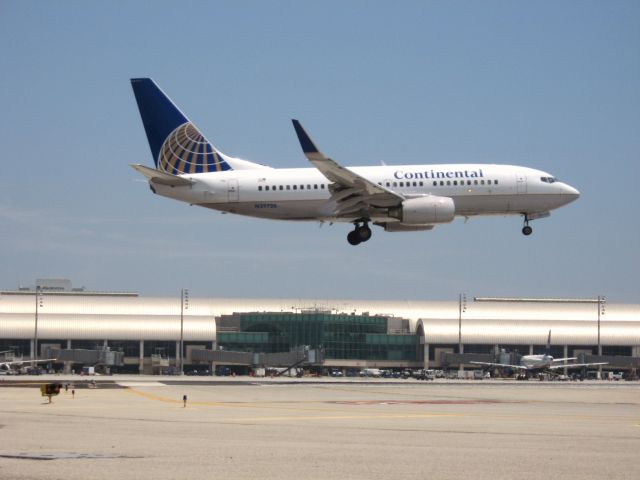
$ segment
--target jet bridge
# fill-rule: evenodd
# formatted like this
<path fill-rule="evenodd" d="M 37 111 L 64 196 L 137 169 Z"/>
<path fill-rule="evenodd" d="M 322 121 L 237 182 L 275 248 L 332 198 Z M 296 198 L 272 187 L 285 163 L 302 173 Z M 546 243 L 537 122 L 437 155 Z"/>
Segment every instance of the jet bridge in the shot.
<path fill-rule="evenodd" d="M 216 350 L 196 349 L 192 350 L 191 355 L 192 360 L 196 362 L 221 364 L 226 365 L 239 365 L 257 367 L 290 367 L 298 365 L 321 365 L 324 361 L 324 352 L 320 349 L 312 349 L 307 346 L 303 346 L 295 348 L 288 352 L 269 353 L 257 352 L 242 352 L 222 350 Z"/>
<path fill-rule="evenodd" d="M 115 366 L 123 366 L 124 353 L 119 351 L 113 351 L 107 348 L 93 350 L 83 349 L 50 349 L 46 352 L 49 358 L 56 358 L 56 362 L 69 362 L 75 364 L 90 365 L 94 366 L 99 365 L 108 367 Z"/>

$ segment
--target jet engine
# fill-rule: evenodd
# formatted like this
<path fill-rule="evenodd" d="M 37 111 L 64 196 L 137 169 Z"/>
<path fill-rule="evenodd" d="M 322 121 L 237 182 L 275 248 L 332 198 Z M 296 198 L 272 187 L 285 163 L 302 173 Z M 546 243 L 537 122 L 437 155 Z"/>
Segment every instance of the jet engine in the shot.
<path fill-rule="evenodd" d="M 454 220 L 455 212 L 454 200 L 448 197 L 434 196 L 423 196 L 425 197 L 412 198 L 404 200 L 400 207 L 390 209 L 389 214 L 391 217 L 399 219 L 402 224 L 407 225 L 429 225 L 441 223 L 448 223 Z"/>

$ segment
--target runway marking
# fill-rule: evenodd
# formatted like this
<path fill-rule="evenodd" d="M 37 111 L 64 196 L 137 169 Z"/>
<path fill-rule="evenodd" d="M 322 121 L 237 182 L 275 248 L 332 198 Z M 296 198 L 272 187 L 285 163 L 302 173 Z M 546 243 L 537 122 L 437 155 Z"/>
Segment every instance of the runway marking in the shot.
<path fill-rule="evenodd" d="M 322 416 L 301 417 L 294 414 L 297 412 L 317 412 L 320 414 L 334 411 L 333 409 L 313 408 L 302 408 L 298 405 L 303 402 L 256 403 L 258 402 L 217 402 L 189 401 L 188 406 L 208 406 L 230 408 L 242 408 L 247 409 L 252 408 L 286 410 L 292 413 L 285 417 L 258 417 L 264 419 L 272 418 L 293 419 L 359 419 L 382 418 L 419 418 L 442 417 L 461 416 L 460 414 L 442 413 L 391 414 L 365 414 L 361 415 L 345 414 Z M 148 399 L 176 405 L 184 403 L 182 400 L 163 396 L 130 388 L 126 389 L 132 393 Z M 382 402 L 362 402 L 361 405 L 392 405 L 411 404 L 414 402 L 394 401 L 384 401 Z M 303 403 L 326 404 L 345 404 L 358 405 L 357 402 L 310 401 L 309 401 Z M 248 418 L 241 421 L 252 420 Z"/>
<path fill-rule="evenodd" d="M 117 384 L 123 387 L 164 387 L 168 386 L 164 383 L 158 382 L 120 382 Z"/>
<path fill-rule="evenodd" d="M 517 402 L 506 402 L 498 400 L 354 400 L 352 401 L 327 401 L 324 403 L 350 405 L 467 405 L 490 404 L 494 404 L 515 403 Z"/>
<path fill-rule="evenodd" d="M 198 401 L 188 400 L 188 406 L 206 406 L 230 408 L 242 408 L 246 409 L 251 408 L 274 409 L 283 410 L 291 410 L 293 402 L 280 402 L 276 403 L 260 402 L 230 402 L 220 401 L 216 402 L 208 401 Z M 142 391 L 132 388 L 127 388 L 128 391 L 132 393 L 148 399 L 171 404 L 183 404 L 182 399 L 173 398 Z M 334 411 L 320 408 L 301 408 L 296 406 L 295 411 L 321 412 Z M 295 402 L 295 404 L 299 404 L 303 402 Z M 308 402 L 317 404 L 319 402 Z"/>
<path fill-rule="evenodd" d="M 483 404 L 504 403 L 499 401 L 487 400 L 357 400 L 351 401 L 313 400 L 290 402 L 292 401 L 269 402 L 240 402 L 236 401 L 230 402 L 223 401 L 213 402 L 193 401 L 188 403 L 191 405 L 203 405 L 233 407 L 251 407 L 276 408 L 281 407 L 291 408 L 291 404 L 323 404 L 346 405 L 403 405 L 442 404 L 446 405 L 451 404 Z M 163 396 L 129 387 L 127 390 L 140 396 L 154 400 L 170 403 L 180 404 L 184 402 L 180 399 Z"/>

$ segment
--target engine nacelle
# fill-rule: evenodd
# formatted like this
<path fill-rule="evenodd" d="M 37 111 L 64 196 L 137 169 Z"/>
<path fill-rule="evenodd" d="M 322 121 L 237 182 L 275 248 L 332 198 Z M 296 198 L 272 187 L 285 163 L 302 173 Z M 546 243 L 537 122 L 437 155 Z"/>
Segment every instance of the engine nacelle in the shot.
<path fill-rule="evenodd" d="M 434 196 L 424 196 L 426 197 L 411 198 L 403 201 L 401 206 L 395 209 L 391 209 L 389 213 L 392 217 L 397 218 L 405 225 L 429 225 L 441 223 L 448 223 L 454 220 L 455 212 L 454 200 L 448 197 Z"/>

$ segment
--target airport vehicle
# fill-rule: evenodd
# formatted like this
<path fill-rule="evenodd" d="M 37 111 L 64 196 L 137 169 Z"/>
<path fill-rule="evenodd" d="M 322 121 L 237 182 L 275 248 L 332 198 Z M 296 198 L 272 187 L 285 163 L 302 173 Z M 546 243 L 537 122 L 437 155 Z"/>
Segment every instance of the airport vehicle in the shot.
<path fill-rule="evenodd" d="M 577 359 L 577 357 L 555 358 L 550 354 L 551 348 L 551 330 L 549 330 L 545 354 L 539 355 L 526 355 L 521 357 L 520 364 L 516 365 L 497 363 L 472 361 L 469 363 L 489 367 L 495 367 L 510 368 L 525 373 L 527 377 L 531 374 L 537 374 L 546 371 L 550 371 L 567 368 L 577 368 L 606 365 L 609 364 L 607 362 L 591 363 L 558 363 Z"/>
<path fill-rule="evenodd" d="M 524 217 L 523 235 L 532 234 L 531 220 L 549 216 L 551 211 L 579 198 L 579 191 L 544 171 L 520 166 L 480 164 L 454 164 L 345 167 L 323 154 L 297 120 L 292 121 L 304 154 L 314 167 L 277 169 L 225 155 L 211 144 L 150 78 L 134 78 L 131 82 L 156 168 L 135 164 L 131 166 L 147 179 L 153 193 L 173 199 L 223 212 L 268 219 L 350 223 L 355 226 L 346 239 L 353 246 L 367 241 L 372 237 L 371 223 L 391 232 L 427 231 L 438 225 L 452 222 L 456 216 L 469 217 L 484 215 L 520 215 Z"/>
<path fill-rule="evenodd" d="M 417 370 L 414 374 L 414 377 L 419 380 L 435 380 L 435 374 L 434 370 L 426 369 L 419 369 L 421 370 Z"/>

